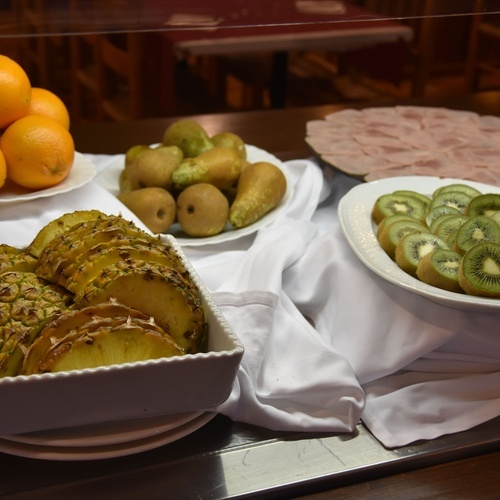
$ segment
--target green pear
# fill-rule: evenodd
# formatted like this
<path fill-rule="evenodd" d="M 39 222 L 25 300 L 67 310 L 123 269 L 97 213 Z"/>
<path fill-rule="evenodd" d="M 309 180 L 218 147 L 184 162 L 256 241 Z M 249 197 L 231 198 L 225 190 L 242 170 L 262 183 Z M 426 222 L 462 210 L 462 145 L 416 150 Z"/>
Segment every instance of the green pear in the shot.
<path fill-rule="evenodd" d="M 236 197 L 231 205 L 229 215 L 229 221 L 234 228 L 243 228 L 255 222 L 278 205 L 286 193 L 287 185 L 286 177 L 280 168 L 268 162 L 258 162 L 247 166 L 241 173 L 238 181 Z"/>
<path fill-rule="evenodd" d="M 125 192 L 118 195 L 118 199 L 132 212 L 142 221 L 149 230 L 156 234 L 166 232 L 174 222 L 176 217 L 176 202 L 172 195 L 163 188 L 155 187 L 147 187 L 131 191 Z"/>
<path fill-rule="evenodd" d="M 170 125 L 165 131 L 163 136 L 162 143 L 167 146 L 176 146 L 181 149 L 185 157 L 194 157 L 213 147 L 213 145 L 205 129 L 197 122 L 191 119 L 186 118 L 177 121 Z"/>
<path fill-rule="evenodd" d="M 242 160 L 246 160 L 247 156 L 246 151 L 246 147 L 244 141 L 237 135 L 231 132 L 221 132 L 211 137 L 211 140 L 214 146 L 225 147 L 234 149 L 238 154 Z"/>
<path fill-rule="evenodd" d="M 212 184 L 220 189 L 225 189 L 234 185 L 240 175 L 242 161 L 238 154 L 234 149 L 222 147 L 214 147 L 193 158 L 187 158 L 183 160 L 179 166 L 172 174 L 172 181 L 177 189 L 182 189 L 188 186 L 199 183 L 207 183 Z"/>

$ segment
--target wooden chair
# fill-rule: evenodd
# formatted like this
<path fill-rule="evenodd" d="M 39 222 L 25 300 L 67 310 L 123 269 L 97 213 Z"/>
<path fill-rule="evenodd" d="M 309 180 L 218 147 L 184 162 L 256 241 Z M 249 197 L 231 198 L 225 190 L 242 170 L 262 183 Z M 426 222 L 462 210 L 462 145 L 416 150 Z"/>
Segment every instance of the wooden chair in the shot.
<path fill-rule="evenodd" d="M 60 16 L 65 13 L 60 12 L 61 6 L 59 2 L 55 7 L 48 0 L 17 0 L 14 6 L 18 23 L 28 35 L 19 38 L 19 52 L 20 62 L 30 77 L 33 86 L 43 87 L 54 91 L 60 94 L 65 94 L 68 90 L 64 83 L 69 80 L 68 68 L 69 64 L 69 44 L 67 38 L 58 34 L 50 34 L 52 27 L 50 21 L 51 16 Z"/>
<path fill-rule="evenodd" d="M 123 121 L 141 118 L 145 113 L 144 83 L 146 76 L 144 65 L 143 43 L 144 35 L 140 33 L 117 33 L 110 34 L 76 35 L 72 37 L 72 45 L 73 113 L 76 121 Z"/>
<path fill-rule="evenodd" d="M 72 97 L 72 110 L 74 121 L 123 121 L 141 118 L 145 116 L 145 99 L 144 86 L 147 76 L 145 64 L 144 42 L 147 35 L 143 33 L 127 32 L 105 33 L 91 33 L 101 20 L 97 19 L 93 22 L 92 16 L 99 16 L 99 2 L 95 0 L 72 0 L 70 4 L 73 27 L 76 34 L 71 37 Z M 125 0 L 116 0 L 116 8 L 126 10 Z M 111 9 L 109 1 L 106 6 Z"/>
<path fill-rule="evenodd" d="M 472 18 L 470 31 L 465 74 L 465 87 L 468 92 L 475 92 L 483 90 L 491 90 L 500 88 L 500 16 L 497 14 L 482 14 L 483 6 L 483 1 L 475 1 L 476 14 Z"/>

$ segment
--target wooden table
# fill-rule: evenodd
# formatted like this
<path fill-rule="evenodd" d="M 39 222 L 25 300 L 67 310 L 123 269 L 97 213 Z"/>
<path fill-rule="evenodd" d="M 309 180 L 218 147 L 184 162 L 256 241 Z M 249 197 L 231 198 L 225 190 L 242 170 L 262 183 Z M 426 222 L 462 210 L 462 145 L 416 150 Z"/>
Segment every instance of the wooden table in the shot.
<path fill-rule="evenodd" d="M 176 29 L 155 34 L 161 44 L 155 49 L 161 51 L 162 96 L 164 110 L 174 109 L 175 82 L 173 78 L 175 61 L 188 55 L 201 56 L 215 56 L 272 54 L 272 61 L 269 87 L 271 108 L 283 108 L 286 101 L 288 57 L 292 51 L 328 51 L 336 53 L 353 52 L 372 49 L 369 55 L 363 58 L 363 66 L 377 68 L 385 72 L 396 81 L 409 54 L 409 44 L 414 37 L 413 28 L 347 2 L 337 2 L 342 9 L 337 12 L 308 12 L 300 8 L 301 2 L 283 1 L 242 1 L 230 16 L 224 16 L 225 11 L 218 12 L 211 1 L 204 4 L 200 17 L 205 11 L 208 19 L 214 19 L 205 29 L 196 29 L 196 25 L 185 24 L 191 29 Z M 144 0 L 145 9 L 157 7 L 157 0 Z M 165 20 L 165 26 L 171 26 L 173 15 Z M 377 61 L 377 65 L 372 65 L 373 60 Z"/>
<path fill-rule="evenodd" d="M 497 498 L 500 491 L 500 419 L 493 420 L 471 430 L 395 450 L 386 450 L 360 425 L 352 435 L 334 435 L 303 433 L 282 433 L 232 422 L 226 417 L 218 416 L 198 431 L 172 444 L 138 455 L 94 462 L 49 462 L 32 460 L 0 454 L 0 469 L 4 472 L 0 484 L 0 497 L 16 499 L 77 499 L 196 498 L 233 498 L 243 494 L 260 498 L 345 498 L 367 499 L 374 498 L 403 499 L 444 498 Z M 249 143 L 267 149 L 284 160 L 310 156 L 304 141 L 305 123 L 342 107 L 336 105 L 309 108 L 199 116 L 195 117 L 212 133 L 228 129 L 239 134 Z M 166 126 L 177 118 L 128 123 L 80 125 L 72 128 L 78 151 L 86 153 L 122 153 L 133 144 L 159 142 Z M 399 104 L 422 104 L 478 111 L 482 114 L 500 114 L 500 93 L 487 93 L 465 98 L 399 102 Z M 325 463 L 313 460 L 329 450 L 335 450 L 334 456 L 346 466 L 340 473 L 334 474 Z M 257 449 L 263 458 L 252 467 L 244 461 L 247 454 Z M 265 479 L 276 486 L 256 491 Z M 308 478 L 299 481 L 299 473 Z M 384 102 L 372 105 L 388 105 Z"/>

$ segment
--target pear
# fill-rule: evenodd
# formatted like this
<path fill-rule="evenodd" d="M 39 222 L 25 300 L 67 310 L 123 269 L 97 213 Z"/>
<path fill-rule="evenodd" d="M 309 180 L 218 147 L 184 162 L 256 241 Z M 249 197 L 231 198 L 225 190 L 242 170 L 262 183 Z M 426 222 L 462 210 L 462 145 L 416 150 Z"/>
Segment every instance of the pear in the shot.
<path fill-rule="evenodd" d="M 200 183 L 188 187 L 180 193 L 177 199 L 177 220 L 184 231 L 189 235 L 199 237 L 209 237 L 218 234 L 224 230 L 228 218 L 229 208 L 229 202 L 222 192 L 212 184 Z"/>
<path fill-rule="evenodd" d="M 278 205 L 286 193 L 287 185 L 286 177 L 280 168 L 268 162 L 257 162 L 246 167 L 241 173 L 238 181 L 236 197 L 230 208 L 229 217 L 229 221 L 234 228 L 243 228 L 255 222 Z"/>
<path fill-rule="evenodd" d="M 176 202 L 172 195 L 163 188 L 155 187 L 147 187 L 127 192 L 118 195 L 118 199 L 132 212 L 139 218 L 150 231 L 156 234 L 166 232 L 174 222 L 176 217 Z"/>
<path fill-rule="evenodd" d="M 126 187 L 128 183 L 128 190 L 134 190 L 146 187 L 160 187 L 168 190 L 172 188 L 172 183 L 171 179 L 173 171 L 180 165 L 183 155 L 179 148 L 175 146 L 169 147 L 162 147 L 151 149 L 141 154 L 126 168 L 126 172 L 123 176 L 122 182 Z"/>
<path fill-rule="evenodd" d="M 149 145 L 138 144 L 140 145 L 135 145 L 131 147 L 126 151 L 124 164 L 125 168 L 135 161 L 136 158 L 142 153 L 151 149 Z"/>
<path fill-rule="evenodd" d="M 238 154 L 242 160 L 246 160 L 247 156 L 246 151 L 246 147 L 244 141 L 237 135 L 231 132 L 221 132 L 211 137 L 211 140 L 214 146 L 226 147 L 234 149 Z"/>
<path fill-rule="evenodd" d="M 176 146 L 181 149 L 185 157 L 194 157 L 213 147 L 213 145 L 205 129 L 197 122 L 191 119 L 186 118 L 177 121 L 170 125 L 165 131 L 163 136 L 162 143 L 167 146 Z"/>
<path fill-rule="evenodd" d="M 242 161 L 238 154 L 234 149 L 222 147 L 214 147 L 193 158 L 187 158 L 182 161 L 180 165 L 172 174 L 172 181 L 177 189 L 182 189 L 188 186 L 199 183 L 207 183 L 212 184 L 220 189 L 225 189 L 230 187 L 235 184 L 240 174 Z"/>

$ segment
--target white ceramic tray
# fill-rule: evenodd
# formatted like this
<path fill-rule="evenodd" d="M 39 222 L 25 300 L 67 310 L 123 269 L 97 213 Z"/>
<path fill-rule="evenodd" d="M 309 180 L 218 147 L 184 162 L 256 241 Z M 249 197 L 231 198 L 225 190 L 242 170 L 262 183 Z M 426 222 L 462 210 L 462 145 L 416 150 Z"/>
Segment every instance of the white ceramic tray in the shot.
<path fill-rule="evenodd" d="M 243 346 L 225 320 L 198 276 L 173 237 L 166 236 L 182 257 L 187 268 L 200 290 L 209 328 L 208 352 L 84 370 L 25 376 L 0 378 L 0 399 L 3 408 L 8 408 L 0 418 L 0 436 L 44 430 L 79 426 L 139 418 L 212 409 L 228 399 L 243 353 Z"/>

